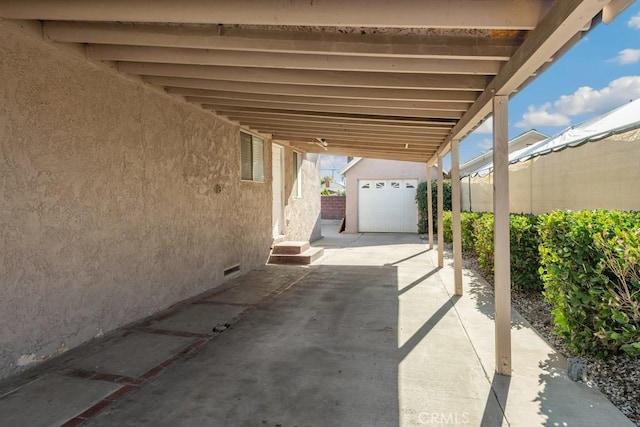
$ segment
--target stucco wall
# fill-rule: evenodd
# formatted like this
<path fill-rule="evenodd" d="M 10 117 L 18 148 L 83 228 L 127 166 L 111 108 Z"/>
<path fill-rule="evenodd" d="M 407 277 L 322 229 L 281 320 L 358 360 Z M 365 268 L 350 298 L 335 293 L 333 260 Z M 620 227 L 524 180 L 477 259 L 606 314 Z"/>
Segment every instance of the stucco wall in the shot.
<path fill-rule="evenodd" d="M 426 181 L 426 163 L 373 159 L 365 159 L 363 158 L 346 172 L 345 176 L 346 180 L 346 210 L 345 233 L 357 233 L 358 229 L 358 180 L 365 179 L 418 179 L 420 183 Z M 435 178 L 435 167 L 431 178 Z"/>
<path fill-rule="evenodd" d="M 321 238 L 320 219 L 321 204 L 320 197 L 321 187 L 320 183 L 319 158 L 317 154 L 302 154 L 303 158 L 301 170 L 302 174 L 302 190 L 301 197 L 297 196 L 294 190 L 293 176 L 294 162 L 294 151 L 286 146 L 284 150 L 285 208 L 285 235 L 288 240 L 299 241 L 313 241 Z"/>
<path fill-rule="evenodd" d="M 213 115 L 128 80 L 114 72 L 0 25 L 0 286 L 0 378 L 16 372 L 33 362 L 38 361 L 222 283 L 224 269 L 239 263 L 243 272 L 266 262 L 271 241 L 270 142 L 265 143 L 267 183 L 240 182 L 239 128 Z"/>
<path fill-rule="evenodd" d="M 612 136 L 604 140 L 590 143 L 535 158 L 525 162 L 510 165 L 510 211 L 516 213 L 524 212 L 538 214 L 558 209 L 598 209 L 640 210 L 640 161 L 640 129 L 622 134 Z M 471 178 L 471 207 L 474 212 L 492 211 L 492 175 Z M 464 178 L 463 185 L 462 205 L 464 210 L 469 210 L 468 178 Z"/>

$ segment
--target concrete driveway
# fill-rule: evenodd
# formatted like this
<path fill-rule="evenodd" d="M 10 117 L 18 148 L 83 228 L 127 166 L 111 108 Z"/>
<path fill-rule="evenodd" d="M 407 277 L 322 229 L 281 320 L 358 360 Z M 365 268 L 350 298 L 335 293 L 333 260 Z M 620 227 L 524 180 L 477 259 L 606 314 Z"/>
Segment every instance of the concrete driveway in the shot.
<path fill-rule="evenodd" d="M 435 255 L 416 234 L 337 234 L 331 224 L 326 224 L 325 238 L 314 245 L 325 247 L 325 257 L 311 267 L 267 266 L 244 275 L 216 290 L 68 354 L 54 362 L 0 386 L 0 417 L 2 425 L 298 426 L 401 426 L 426 425 L 514 426 L 553 425 L 568 426 L 633 425 L 597 391 L 566 379 L 564 359 L 543 341 L 517 313 L 513 313 L 514 371 L 512 378 L 493 376 L 492 292 L 482 280 L 465 270 L 465 297 L 453 297 L 452 267 L 434 268 Z"/>

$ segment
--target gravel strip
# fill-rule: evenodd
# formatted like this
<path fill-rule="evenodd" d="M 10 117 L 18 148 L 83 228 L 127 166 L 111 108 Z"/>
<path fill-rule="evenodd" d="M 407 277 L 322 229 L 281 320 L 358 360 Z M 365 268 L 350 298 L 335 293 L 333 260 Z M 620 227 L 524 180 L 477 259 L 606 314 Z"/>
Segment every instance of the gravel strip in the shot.
<path fill-rule="evenodd" d="M 607 360 L 601 360 L 591 356 L 578 355 L 585 361 L 587 367 L 587 385 L 597 388 L 601 392 L 633 422 L 640 427 L 640 358 L 623 354 L 614 356 Z M 540 292 L 528 292 L 516 290 L 512 290 L 512 305 L 538 332 L 553 347 L 561 354 L 566 357 L 573 357 L 577 356 L 567 348 L 563 339 L 553 334 L 553 319 L 551 313 L 551 306 L 544 298 Z M 465 254 L 465 264 L 493 286 L 493 277 L 486 277 L 478 267 L 477 260 Z"/>

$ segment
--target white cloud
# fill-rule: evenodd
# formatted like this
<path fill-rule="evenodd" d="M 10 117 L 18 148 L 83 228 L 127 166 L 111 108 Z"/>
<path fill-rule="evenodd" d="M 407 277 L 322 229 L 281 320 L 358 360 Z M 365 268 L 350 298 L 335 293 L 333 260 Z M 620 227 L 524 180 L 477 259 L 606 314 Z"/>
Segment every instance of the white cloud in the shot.
<path fill-rule="evenodd" d="M 631 28 L 640 29 L 640 13 L 639 13 L 630 18 L 630 19 L 627 24 Z"/>
<path fill-rule="evenodd" d="M 620 51 L 614 61 L 622 65 L 631 64 L 635 63 L 640 61 L 640 49 L 625 49 Z"/>
<path fill-rule="evenodd" d="M 477 143 L 477 146 L 483 150 L 484 152 L 493 148 L 493 140 L 489 138 L 486 138 L 481 141 Z"/>
<path fill-rule="evenodd" d="M 518 127 L 527 129 L 544 126 L 553 126 L 557 127 L 562 126 L 566 126 L 570 124 L 570 118 L 563 114 L 556 112 L 550 112 L 551 103 L 546 103 L 539 107 L 529 106 L 527 112 L 523 114 L 523 119 L 515 124 Z"/>
<path fill-rule="evenodd" d="M 474 130 L 474 133 L 481 134 L 489 134 L 493 133 L 493 117 L 490 117 L 486 120 L 479 126 Z"/>
<path fill-rule="evenodd" d="M 598 114 L 604 113 L 627 102 L 640 98 L 640 76 L 626 76 L 617 79 L 609 83 L 609 85 L 599 90 L 596 90 L 588 86 L 580 87 L 574 94 L 561 96 L 554 104 L 555 108 L 561 113 L 567 115 L 572 116 L 589 113 Z"/>
<path fill-rule="evenodd" d="M 521 128 L 529 128 L 539 126 L 566 126 L 570 124 L 570 117 L 586 114 L 596 115 L 604 113 L 620 106 L 627 102 L 640 98 L 640 76 L 625 76 L 612 81 L 605 87 L 597 90 L 587 86 L 580 87 L 572 95 L 563 95 L 552 104 L 548 103 L 538 107 L 532 105 L 524 115 L 522 120 L 515 125 Z"/>

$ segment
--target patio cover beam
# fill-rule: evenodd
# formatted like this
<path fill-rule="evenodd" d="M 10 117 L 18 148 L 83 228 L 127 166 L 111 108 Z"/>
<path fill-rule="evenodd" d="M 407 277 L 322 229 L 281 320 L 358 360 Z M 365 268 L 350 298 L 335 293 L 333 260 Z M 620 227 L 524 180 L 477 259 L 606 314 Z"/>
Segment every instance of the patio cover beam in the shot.
<path fill-rule="evenodd" d="M 425 118 L 392 116 L 357 114 L 332 113 L 294 110 L 278 110 L 248 107 L 224 107 L 220 106 L 218 113 L 223 115 L 236 117 L 240 116 L 249 117 L 293 117 L 302 119 L 309 118 L 323 118 L 333 119 L 337 121 L 363 123 L 362 122 L 399 125 L 422 125 L 426 126 L 433 125 L 437 126 L 440 125 L 444 126 L 453 125 L 454 121 L 449 119 Z"/>
<path fill-rule="evenodd" d="M 301 112 L 321 112 L 351 114 L 379 115 L 415 118 L 434 118 L 455 119 L 461 117 L 463 112 L 457 111 L 435 110 L 412 110 L 378 107 L 340 106 L 305 104 L 304 105 L 293 103 L 243 100 L 228 100 L 230 99 L 219 100 L 202 97 L 186 97 L 188 102 L 201 104 L 204 109 L 215 110 L 224 110 L 230 107 L 238 107 L 243 108 L 247 107 L 268 109 L 274 111 L 282 111 L 297 110 Z"/>
<path fill-rule="evenodd" d="M 420 162 L 424 162 L 425 155 L 408 155 L 394 153 L 370 151 L 362 149 L 357 150 L 336 148 L 330 149 L 326 151 L 316 146 L 309 146 L 304 143 L 299 143 L 294 141 L 289 143 L 290 146 L 309 153 L 330 154 L 371 158 L 379 159 Z"/>
<path fill-rule="evenodd" d="M 333 32 L 283 31 L 256 30 L 222 26 L 197 27 L 184 25 L 170 25 L 82 22 L 46 21 L 43 25 L 43 34 L 47 39 L 58 42 L 112 45 L 121 45 L 223 50 L 245 52 L 293 53 L 315 55 L 336 55 L 357 57 L 426 58 L 506 61 L 511 57 L 519 45 L 521 40 L 500 37 L 492 38 L 479 38 L 461 36 L 399 35 L 379 33 L 371 34 Z"/>
<path fill-rule="evenodd" d="M 163 0 L 111 0 L 107 2 L 81 2 L 69 0 L 0 0 L 0 15 L 8 19 L 24 19 L 111 22 L 197 23 L 269 25 L 379 27 L 414 28 L 474 28 L 530 30 L 535 27 L 548 10 L 549 2 L 544 0 L 513 0 L 506 2 L 500 0 L 470 1 L 460 0 L 404 0 L 401 5 L 383 0 L 327 0 L 311 2 L 307 0 L 272 0 L 259 2 L 248 0 L 184 0 L 179 2 Z"/>
<path fill-rule="evenodd" d="M 361 138 L 370 138 L 374 140 L 378 139 L 395 140 L 399 143 L 423 143 L 438 146 L 442 141 L 444 137 L 436 135 L 416 135 L 397 133 L 378 133 L 374 131 L 361 131 L 333 130 L 329 128 L 315 128 L 309 127 L 293 128 L 285 126 L 274 127 L 274 126 L 263 125 L 258 127 L 264 133 L 271 133 L 302 134 L 311 137 L 325 137 L 338 136 L 342 139 Z"/>
<path fill-rule="evenodd" d="M 254 94 L 289 95 L 312 97 L 329 97 L 334 98 L 357 99 L 393 100 L 402 101 L 438 101 L 472 103 L 476 100 L 480 92 L 476 91 L 428 90 L 404 89 L 344 87 L 321 86 L 269 83 L 243 82 L 220 80 L 160 76 L 147 76 L 143 77 L 147 83 L 165 87 L 202 89 Z"/>
<path fill-rule="evenodd" d="M 441 142 L 447 134 L 447 128 L 418 128 L 395 126 L 379 126 L 353 123 L 335 122 L 310 121 L 306 122 L 302 121 L 287 121 L 275 120 L 234 118 L 233 120 L 238 121 L 244 125 L 263 129 L 267 134 L 271 130 L 311 130 L 320 132 L 325 131 L 338 131 L 346 133 L 367 134 L 391 136 L 410 136 L 420 137 L 426 139 L 437 139 Z"/>
<path fill-rule="evenodd" d="M 334 87 L 338 86 L 370 88 L 419 89 L 456 90 L 482 91 L 490 81 L 490 77 L 475 75 L 459 75 L 451 76 L 444 74 L 426 74 L 406 73 L 397 75 L 386 73 L 302 70 L 288 70 L 272 68 L 254 68 L 219 66 L 171 64 L 136 62 L 118 62 L 118 68 L 120 72 L 137 75 L 150 75 L 172 77 L 194 78 L 231 81 L 326 86 Z"/>
<path fill-rule="evenodd" d="M 451 111 L 466 111 L 471 103 L 454 102 L 446 101 L 422 101 L 420 100 L 408 101 L 370 99 L 355 99 L 349 98 L 302 96 L 261 94 L 226 91 L 215 91 L 202 89 L 180 88 L 166 88 L 167 93 L 185 96 L 204 98 L 210 98 L 216 100 L 237 100 L 267 102 L 280 102 L 301 104 L 341 106 L 370 107 L 408 109 L 421 109 Z"/>
<path fill-rule="evenodd" d="M 359 71 L 370 72 L 465 75 L 496 75 L 501 65 L 499 61 L 458 59 L 426 58 L 402 58 L 351 56 L 344 56 L 328 54 L 322 55 L 314 55 L 291 53 L 275 53 L 234 51 L 137 46 L 107 45 L 87 45 L 86 52 L 90 58 L 98 60 L 176 64 L 184 64 L 277 69 L 343 71 Z"/>
<path fill-rule="evenodd" d="M 397 143 L 386 141 L 372 141 L 365 139 L 354 140 L 326 139 L 327 147 L 349 149 L 347 148 L 362 149 L 366 149 L 371 151 L 400 152 L 404 154 L 410 153 L 415 154 L 427 154 L 436 150 L 438 144 L 428 145 L 416 145 L 410 144 L 406 147 L 405 143 Z M 315 138 L 306 136 L 279 134 L 274 134 L 272 139 L 282 140 L 302 142 L 315 145 L 319 145 L 319 141 Z"/>
<path fill-rule="evenodd" d="M 445 137 L 449 132 L 453 124 L 429 121 L 418 122 L 412 121 L 391 120 L 384 118 L 369 118 L 346 116 L 348 117 L 323 115 L 303 114 L 305 115 L 288 113 L 281 114 L 272 112 L 255 112 L 234 111 L 227 114 L 230 119 L 247 123 L 257 123 L 264 124 L 266 123 L 299 125 L 307 123 L 311 125 L 321 124 L 337 128 L 359 128 L 415 132 L 427 132 L 431 134 L 437 134 Z"/>

